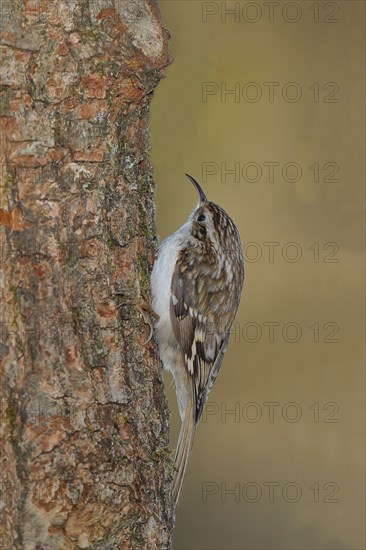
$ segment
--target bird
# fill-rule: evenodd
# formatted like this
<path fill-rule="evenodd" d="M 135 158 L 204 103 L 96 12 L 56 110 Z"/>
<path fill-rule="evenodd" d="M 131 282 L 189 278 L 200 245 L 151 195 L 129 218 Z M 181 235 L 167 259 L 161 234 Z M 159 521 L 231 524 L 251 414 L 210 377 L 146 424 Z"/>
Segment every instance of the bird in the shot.
<path fill-rule="evenodd" d="M 230 332 L 240 301 L 245 274 L 241 240 L 238 230 L 230 216 L 218 205 L 208 200 L 199 183 L 190 175 L 186 174 L 198 192 L 199 201 L 188 219 L 179 229 L 162 241 L 158 249 L 151 276 L 152 309 L 156 314 L 155 331 L 161 360 L 164 368 L 173 374 L 181 425 L 175 456 L 175 469 L 171 492 L 174 509 L 178 506 L 190 453 L 192 448 L 197 425 L 201 417 L 207 398 L 219 372 L 228 343 Z"/>

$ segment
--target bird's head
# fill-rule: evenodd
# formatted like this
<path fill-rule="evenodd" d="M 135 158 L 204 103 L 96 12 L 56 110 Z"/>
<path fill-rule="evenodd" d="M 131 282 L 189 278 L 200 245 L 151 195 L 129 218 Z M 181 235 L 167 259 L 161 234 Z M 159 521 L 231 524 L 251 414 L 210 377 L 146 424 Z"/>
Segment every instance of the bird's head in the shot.
<path fill-rule="evenodd" d="M 192 236 L 198 239 L 204 243 L 208 243 L 222 248 L 226 247 L 230 248 L 234 237 L 238 237 L 238 233 L 234 223 L 228 214 L 218 205 L 208 200 L 204 192 L 198 182 L 191 176 L 186 174 L 198 192 L 199 197 L 199 201 L 189 219 L 191 226 L 191 230 Z"/>

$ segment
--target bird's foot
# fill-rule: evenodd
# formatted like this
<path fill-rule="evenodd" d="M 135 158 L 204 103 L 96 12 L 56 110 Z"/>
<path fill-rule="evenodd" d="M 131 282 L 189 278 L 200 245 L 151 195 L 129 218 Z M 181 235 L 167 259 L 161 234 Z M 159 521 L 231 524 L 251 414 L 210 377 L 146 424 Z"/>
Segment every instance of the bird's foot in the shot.
<path fill-rule="evenodd" d="M 148 344 L 152 337 L 154 329 L 154 321 L 158 321 L 159 317 L 156 313 L 146 301 L 140 298 L 138 302 L 137 306 L 143 318 L 145 323 L 150 326 L 150 332 L 148 338 L 144 343 L 144 345 Z"/>
<path fill-rule="evenodd" d="M 148 338 L 144 343 L 144 345 L 148 344 L 152 337 L 154 329 L 154 321 L 159 320 L 159 317 L 145 300 L 141 298 L 138 299 L 136 304 L 133 293 L 128 289 L 122 289 L 117 291 L 112 295 L 115 297 L 123 297 L 122 301 L 117 306 L 117 308 L 120 312 L 122 308 L 130 309 L 133 302 L 136 307 L 141 314 L 145 323 L 145 324 L 149 325 L 150 330 Z M 128 320 L 132 317 L 127 317 L 124 313 L 123 318 L 124 320 Z"/>

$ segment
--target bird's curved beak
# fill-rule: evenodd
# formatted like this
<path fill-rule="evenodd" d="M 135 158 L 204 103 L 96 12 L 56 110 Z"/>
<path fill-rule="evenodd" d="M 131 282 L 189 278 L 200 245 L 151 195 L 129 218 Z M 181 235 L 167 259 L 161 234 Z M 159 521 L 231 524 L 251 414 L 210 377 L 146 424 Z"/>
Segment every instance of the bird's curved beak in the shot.
<path fill-rule="evenodd" d="M 201 204 L 205 202 L 208 202 L 208 200 L 200 185 L 198 183 L 193 177 L 188 174 L 185 174 L 189 179 L 192 183 L 196 189 L 199 195 L 200 203 Z"/>

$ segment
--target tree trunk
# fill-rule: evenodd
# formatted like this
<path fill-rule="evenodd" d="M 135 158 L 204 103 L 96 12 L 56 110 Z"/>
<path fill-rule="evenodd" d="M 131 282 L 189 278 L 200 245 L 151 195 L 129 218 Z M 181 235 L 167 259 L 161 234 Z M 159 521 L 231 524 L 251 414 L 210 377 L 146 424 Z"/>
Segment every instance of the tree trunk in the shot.
<path fill-rule="evenodd" d="M 143 300 L 149 303 L 149 276 L 155 248 L 154 190 L 149 154 L 148 114 L 151 96 L 168 63 L 167 32 L 163 27 L 155 0 L 2 0 L 1 131 L 2 158 L 0 220 L 1 242 L 1 436 L 2 440 L 1 549 L 138 549 L 169 548 L 172 523 L 169 495 L 171 461 L 168 451 L 168 414 L 155 342 L 144 343 L 150 334 L 137 305 Z"/>

